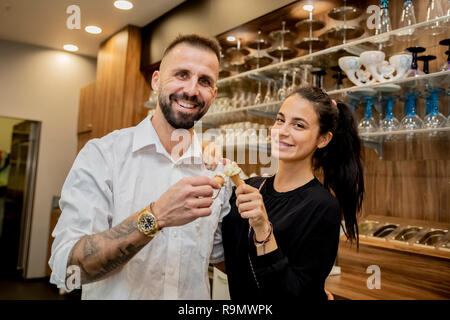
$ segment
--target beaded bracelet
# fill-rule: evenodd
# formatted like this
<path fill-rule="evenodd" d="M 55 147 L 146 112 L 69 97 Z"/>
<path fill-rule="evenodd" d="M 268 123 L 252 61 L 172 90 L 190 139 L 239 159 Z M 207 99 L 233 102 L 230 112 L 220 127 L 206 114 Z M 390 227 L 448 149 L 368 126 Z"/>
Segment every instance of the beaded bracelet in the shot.
<path fill-rule="evenodd" d="M 270 230 L 270 231 L 267 237 L 262 241 L 260 241 L 256 240 L 256 236 L 254 232 L 253 237 L 254 243 L 257 248 L 265 245 L 271 238 L 273 231 L 273 226 L 271 222 L 269 220 Z"/>

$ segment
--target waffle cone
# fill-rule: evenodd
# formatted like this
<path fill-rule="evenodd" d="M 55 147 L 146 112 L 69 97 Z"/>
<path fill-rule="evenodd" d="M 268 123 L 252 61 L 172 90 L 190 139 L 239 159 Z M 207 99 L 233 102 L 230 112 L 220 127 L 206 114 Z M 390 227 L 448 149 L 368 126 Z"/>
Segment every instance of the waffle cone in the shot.
<path fill-rule="evenodd" d="M 223 177 L 219 175 L 217 175 L 213 177 L 213 180 L 220 184 L 222 186 L 224 185 L 225 181 Z"/>
<path fill-rule="evenodd" d="M 237 187 L 239 187 L 242 183 L 243 185 L 243 181 L 240 178 L 239 174 L 237 174 L 230 177 L 230 178 L 236 186 Z"/>

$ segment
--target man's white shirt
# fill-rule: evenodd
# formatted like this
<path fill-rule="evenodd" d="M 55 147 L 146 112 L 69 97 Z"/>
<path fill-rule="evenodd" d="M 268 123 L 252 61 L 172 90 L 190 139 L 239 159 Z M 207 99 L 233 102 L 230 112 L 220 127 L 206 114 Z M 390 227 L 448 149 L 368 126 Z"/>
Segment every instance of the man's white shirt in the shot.
<path fill-rule="evenodd" d="M 52 246 L 52 253 L 49 264 L 52 269 L 50 282 L 64 289 L 68 256 L 75 243 L 84 236 L 99 233 L 114 227 L 131 215 L 147 206 L 150 202 L 155 201 L 167 190 L 181 179 L 190 176 L 208 176 L 212 178 L 216 172 L 222 172 L 224 166 L 220 164 L 214 172 L 206 169 L 203 163 L 201 145 L 195 133 L 188 150 L 175 162 L 162 145 L 149 116 L 135 127 L 115 131 L 100 139 L 91 139 L 79 153 L 67 177 L 62 190 L 60 204 L 62 214 L 52 234 L 55 239 Z M 208 274 L 209 263 L 217 263 L 224 260 L 220 228 L 222 219 L 230 210 L 229 199 L 232 191 L 229 179 L 212 205 L 212 214 L 182 226 L 165 228 L 116 273 L 103 280 L 81 286 L 83 299 L 210 299 L 210 288 Z"/>

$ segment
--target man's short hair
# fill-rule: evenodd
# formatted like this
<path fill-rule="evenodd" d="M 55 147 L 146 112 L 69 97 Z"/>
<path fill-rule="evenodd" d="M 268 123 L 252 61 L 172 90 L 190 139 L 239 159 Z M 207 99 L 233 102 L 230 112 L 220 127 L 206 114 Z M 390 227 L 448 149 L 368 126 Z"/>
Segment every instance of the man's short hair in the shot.
<path fill-rule="evenodd" d="M 219 42 L 214 38 L 199 35 L 195 34 L 182 35 L 180 34 L 173 40 L 165 50 L 163 56 L 164 57 L 176 46 L 181 43 L 185 43 L 190 45 L 196 47 L 212 51 L 217 57 L 220 63 L 221 48 Z"/>

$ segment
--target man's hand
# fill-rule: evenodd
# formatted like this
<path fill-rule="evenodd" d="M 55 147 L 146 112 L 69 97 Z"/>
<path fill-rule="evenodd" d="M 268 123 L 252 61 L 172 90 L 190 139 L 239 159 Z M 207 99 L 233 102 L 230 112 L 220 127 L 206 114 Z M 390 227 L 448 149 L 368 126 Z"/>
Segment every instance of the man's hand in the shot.
<path fill-rule="evenodd" d="M 73 247 L 68 259 L 68 266 L 77 265 L 81 270 L 81 283 L 84 284 L 101 280 L 117 272 L 138 252 L 152 239 L 142 234 L 137 228 L 137 221 L 139 212 L 132 215 L 114 227 L 103 232 L 83 237 Z M 208 177 L 189 177 L 181 180 L 166 191 L 153 205 L 154 214 L 158 219 L 159 227 L 182 225 L 192 221 L 199 217 L 210 215 L 211 211 L 213 188 L 219 189 L 220 185 Z"/>
<path fill-rule="evenodd" d="M 184 178 L 168 189 L 153 205 L 154 214 L 157 218 L 160 227 L 178 226 L 186 224 L 200 217 L 209 216 L 212 211 L 210 207 L 213 202 L 213 189 L 221 189 L 221 185 L 207 177 L 197 176 L 193 177 Z"/>

